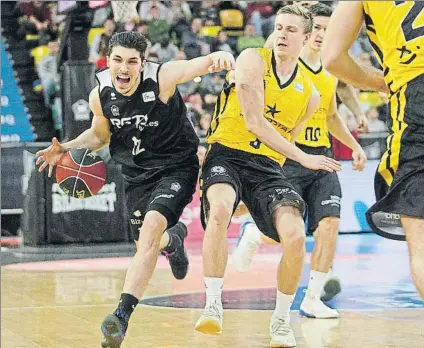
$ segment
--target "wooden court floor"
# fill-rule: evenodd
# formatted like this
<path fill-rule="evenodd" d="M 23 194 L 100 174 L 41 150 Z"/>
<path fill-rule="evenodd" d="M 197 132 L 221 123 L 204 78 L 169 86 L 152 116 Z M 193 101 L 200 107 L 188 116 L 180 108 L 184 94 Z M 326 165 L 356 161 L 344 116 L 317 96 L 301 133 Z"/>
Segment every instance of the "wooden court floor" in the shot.
<path fill-rule="evenodd" d="M 340 311 L 341 317 L 336 320 L 323 320 L 300 318 L 297 311 L 307 280 L 309 268 L 306 264 L 301 286 L 297 294 L 292 313 L 292 325 L 296 335 L 298 347 L 325 348 L 424 348 L 424 304 L 420 300 L 411 282 L 405 245 L 399 242 L 388 241 L 373 236 L 341 236 L 335 268 L 343 283 L 343 292 L 329 304 Z M 30 263 L 4 266 L 1 271 L 1 347 L 9 348 L 58 347 L 100 347 L 101 333 L 99 328 L 103 317 L 114 309 L 121 290 L 129 258 L 92 259 Z M 121 348 L 146 347 L 178 348 L 186 347 L 265 347 L 269 345 L 268 325 L 275 298 L 275 273 L 280 253 L 278 248 L 262 247 L 248 274 L 238 274 L 229 260 L 224 286 L 224 327 L 222 336 L 206 336 L 192 330 L 200 314 L 203 303 L 203 278 L 199 245 L 192 245 L 190 249 L 191 266 L 186 280 L 178 281 L 173 278 L 166 260 L 161 257 L 145 298 L 133 314 L 128 333 Z"/>

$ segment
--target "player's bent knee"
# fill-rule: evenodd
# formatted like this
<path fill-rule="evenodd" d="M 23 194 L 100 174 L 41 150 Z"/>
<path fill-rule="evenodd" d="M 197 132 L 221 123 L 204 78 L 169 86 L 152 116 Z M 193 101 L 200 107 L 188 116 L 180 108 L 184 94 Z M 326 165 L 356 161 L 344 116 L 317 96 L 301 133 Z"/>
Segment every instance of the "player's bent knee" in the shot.
<path fill-rule="evenodd" d="M 305 253 L 305 249 L 306 237 L 304 230 L 297 226 L 293 226 L 286 229 L 280 237 L 286 254 L 296 257 L 303 257 Z"/>
<path fill-rule="evenodd" d="M 218 202 L 214 202 L 210 207 L 208 222 L 212 222 L 218 225 L 222 224 L 227 225 L 228 225 L 232 215 L 233 206 L 230 201 L 223 200 Z"/>
<path fill-rule="evenodd" d="M 337 236 L 339 230 L 340 222 L 340 218 L 336 217 L 327 217 L 322 219 L 319 223 L 318 228 L 319 234 L 324 234 L 328 236 Z"/>
<path fill-rule="evenodd" d="M 159 246 L 160 240 L 165 230 L 167 225 L 167 221 L 165 217 L 161 213 L 154 211 L 149 211 L 146 215 L 142 225 L 139 231 L 139 237 L 137 243 L 137 250 L 144 250 L 153 248 L 154 249 Z"/>
<path fill-rule="evenodd" d="M 232 215 L 236 198 L 236 194 L 232 186 L 225 184 L 217 184 L 210 187 L 207 192 L 207 198 L 209 207 L 208 222 L 213 222 L 217 224 L 224 224 L 228 225 Z"/>

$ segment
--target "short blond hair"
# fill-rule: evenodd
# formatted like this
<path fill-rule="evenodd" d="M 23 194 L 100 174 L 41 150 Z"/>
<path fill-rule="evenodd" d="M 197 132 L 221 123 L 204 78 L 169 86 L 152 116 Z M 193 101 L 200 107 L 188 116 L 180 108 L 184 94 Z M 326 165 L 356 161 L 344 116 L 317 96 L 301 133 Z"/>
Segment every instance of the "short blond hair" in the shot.
<path fill-rule="evenodd" d="M 305 33 L 308 34 L 312 32 L 313 24 L 313 17 L 311 12 L 306 8 L 300 5 L 296 4 L 291 4 L 293 5 L 287 5 L 283 7 L 278 10 L 277 15 L 282 14 L 291 14 L 295 15 L 300 16 L 303 18 L 304 27 L 305 29 Z"/>

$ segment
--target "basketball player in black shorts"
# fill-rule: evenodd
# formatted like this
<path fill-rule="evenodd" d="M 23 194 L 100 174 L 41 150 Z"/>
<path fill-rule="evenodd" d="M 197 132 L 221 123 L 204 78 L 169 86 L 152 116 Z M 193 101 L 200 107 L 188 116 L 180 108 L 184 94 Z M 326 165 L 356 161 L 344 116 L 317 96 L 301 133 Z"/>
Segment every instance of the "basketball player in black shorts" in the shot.
<path fill-rule="evenodd" d="M 412 1 L 356 1 L 352 2 L 340 2 L 329 24 L 323 48 L 323 64 L 326 69 L 341 79 L 360 88 L 386 92 L 390 95 L 388 126 L 390 134 L 387 140 L 387 151 L 383 154 L 375 178 L 376 203 L 367 211 L 367 218 L 374 231 L 384 237 L 399 240 L 406 240 L 408 244 L 412 277 L 419 292 L 424 298 L 424 108 L 424 55 L 422 51 L 424 44 L 424 27 L 420 25 L 424 12 L 424 2 Z M 355 40 L 364 20 L 370 42 L 384 71 L 369 67 L 360 66 L 349 54 L 349 49 Z"/>
<path fill-rule="evenodd" d="M 185 278 L 188 262 L 183 245 L 187 230 L 178 221 L 185 207 L 193 198 L 199 171 L 197 152 L 199 142 L 196 134 L 186 115 L 186 107 L 175 85 L 187 82 L 198 76 L 227 69 L 232 70 L 235 64 L 234 57 L 226 52 L 219 52 L 187 61 L 175 61 L 162 64 L 145 61 L 147 41 L 142 34 L 135 32 L 122 32 L 114 35 L 109 42 L 108 68 L 95 74 L 99 85 L 89 94 L 90 107 L 94 115 L 91 127 L 74 140 L 61 144 L 55 139 L 50 147 L 37 153 L 37 164 L 41 163 L 40 172 L 49 165 L 49 175 L 62 154 L 66 151 L 79 147 L 97 150 L 109 144 L 110 154 L 115 161 L 122 165 L 122 172 L 127 184 L 127 200 L 131 225 L 137 245 L 137 251 L 128 269 L 118 308 L 104 319 L 101 327 L 104 337 L 101 347 L 120 347 L 126 332 L 130 316 L 146 288 L 156 265 L 159 249 L 168 255 L 174 275 L 179 279 Z"/>

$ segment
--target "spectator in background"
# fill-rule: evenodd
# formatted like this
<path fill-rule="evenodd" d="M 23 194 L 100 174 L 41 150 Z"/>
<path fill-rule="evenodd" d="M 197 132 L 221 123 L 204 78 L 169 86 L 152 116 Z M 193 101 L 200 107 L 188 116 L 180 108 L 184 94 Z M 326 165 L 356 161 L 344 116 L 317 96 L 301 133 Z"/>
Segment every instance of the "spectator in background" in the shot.
<path fill-rule="evenodd" d="M 101 42 L 101 47 L 99 53 L 99 57 L 96 62 L 96 68 L 98 69 L 102 69 L 107 67 L 107 62 L 108 48 L 109 48 L 107 43 L 104 41 Z"/>
<path fill-rule="evenodd" d="M 168 21 L 171 26 L 177 24 L 181 21 L 186 22 L 184 23 L 189 23 L 192 17 L 192 15 L 190 7 L 187 3 L 187 1 L 185 1 L 171 0 L 170 5 L 168 9 Z"/>
<path fill-rule="evenodd" d="M 218 9 L 219 1 L 207 0 L 205 0 L 198 3 L 202 6 L 195 12 L 196 17 L 197 17 L 201 18 L 204 23 L 208 23 L 208 25 L 218 25 L 220 21 L 219 18 Z"/>
<path fill-rule="evenodd" d="M 216 102 L 225 82 L 225 73 L 214 73 L 216 74 L 211 74 L 207 76 L 203 76 L 199 88 L 198 92 L 202 97 L 204 101 L 203 108 L 205 111 L 213 114 Z"/>
<path fill-rule="evenodd" d="M 42 85 L 45 105 L 52 110 L 54 126 L 55 130 L 62 130 L 62 112 L 60 99 L 56 98 L 58 87 L 59 89 L 60 77 L 58 73 L 57 58 L 57 54 L 59 50 L 59 43 L 56 41 L 51 41 L 47 44 L 49 53 L 40 62 L 37 68 L 39 77 Z"/>
<path fill-rule="evenodd" d="M 90 48 L 90 53 L 89 61 L 96 64 L 96 63 L 100 56 L 99 54 L 102 47 L 109 47 L 109 41 L 112 36 L 116 30 L 116 24 L 113 18 L 108 18 L 103 25 L 104 29 L 104 33 L 96 35 L 94 38 Z"/>
<path fill-rule="evenodd" d="M 21 26 L 18 32 L 18 36 L 24 38 L 26 34 L 38 34 L 40 37 L 39 41 L 40 45 L 44 45 L 48 42 L 57 38 L 57 26 L 53 24 L 51 10 L 48 6 L 47 2 L 43 1 L 32 1 L 30 2 L 24 2 L 20 3 L 19 8 L 23 16 L 21 20 Z"/>
<path fill-rule="evenodd" d="M 357 130 L 358 124 L 354 115 L 344 104 L 340 104 L 338 111 L 340 115 L 344 120 L 354 138 L 358 141 L 359 135 Z M 333 136 L 332 139 L 333 151 L 335 159 L 340 160 L 352 160 L 352 150 L 346 146 Z"/>
<path fill-rule="evenodd" d="M 182 96 L 184 101 L 188 101 L 188 97 L 192 94 L 196 92 L 198 88 L 198 84 L 192 80 L 183 84 L 179 84 L 177 87 L 179 91 Z M 179 50 L 176 55 L 175 60 L 186 60 L 186 56 L 184 52 L 184 51 Z M 203 81 L 203 76 L 202 79 Z"/>
<path fill-rule="evenodd" d="M 367 119 L 368 117 L 368 122 L 369 132 L 386 132 L 387 128 L 384 122 L 379 119 L 379 115 L 378 111 L 376 107 L 371 107 L 366 113 Z"/>
<path fill-rule="evenodd" d="M 177 46 L 170 42 L 170 40 L 169 35 L 168 37 L 164 37 L 161 42 L 159 42 L 153 45 L 150 51 L 151 54 L 157 54 L 158 58 L 159 61 L 163 63 L 171 60 L 175 60 L 176 57 L 179 51 Z"/>
<path fill-rule="evenodd" d="M 159 8 L 153 5 L 150 9 L 151 20 L 148 23 L 148 35 L 149 39 L 153 45 L 164 41 L 169 38 L 169 25 L 166 19 L 161 19 L 160 16 Z"/>
<path fill-rule="evenodd" d="M 200 116 L 199 125 L 199 129 L 197 132 L 199 138 L 205 140 L 207 133 L 208 129 L 209 129 L 212 118 L 211 114 L 207 112 L 205 112 Z"/>
<path fill-rule="evenodd" d="M 141 33 L 147 38 L 148 36 L 148 23 L 145 21 L 140 21 L 137 25 L 135 29 L 137 31 Z"/>
<path fill-rule="evenodd" d="M 262 48 L 265 44 L 265 39 L 261 35 L 257 35 L 256 32 L 255 26 L 251 24 L 247 24 L 245 28 L 245 30 L 244 35 L 239 37 L 237 41 L 237 52 L 239 53 L 245 49 L 248 48 Z"/>
<path fill-rule="evenodd" d="M 141 1 L 141 3 L 139 9 L 139 16 L 142 21 L 146 21 L 148 22 L 152 20 L 152 13 L 151 11 L 152 7 L 156 7 L 156 8 L 158 12 L 157 18 L 166 20 L 167 18 L 168 12 L 168 8 L 163 4 L 159 1 L 155 0 L 150 0 L 148 1 Z"/>
<path fill-rule="evenodd" d="M 272 3 L 265 1 L 263 2 L 252 2 L 248 3 L 246 10 L 247 19 L 255 28 L 257 34 L 264 37 L 268 37 L 273 30 L 274 25 L 275 13 Z"/>
<path fill-rule="evenodd" d="M 183 33 L 181 40 L 181 45 L 183 46 L 185 55 L 186 55 L 187 59 L 190 59 L 209 54 L 210 52 L 210 47 L 208 43 L 204 40 L 200 34 L 200 30 L 202 27 L 202 20 L 199 18 L 193 18 L 191 25 L 190 30 Z"/>
<path fill-rule="evenodd" d="M 217 35 L 211 46 L 211 52 L 221 51 L 225 51 L 233 54 L 234 53 L 230 45 L 230 41 L 226 32 L 222 30 L 220 30 Z"/>

